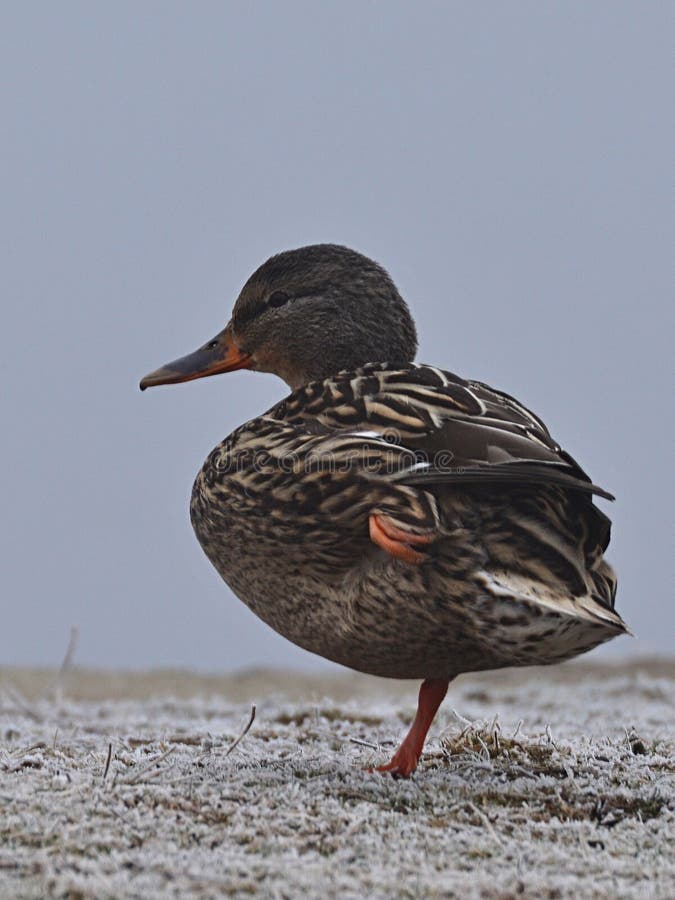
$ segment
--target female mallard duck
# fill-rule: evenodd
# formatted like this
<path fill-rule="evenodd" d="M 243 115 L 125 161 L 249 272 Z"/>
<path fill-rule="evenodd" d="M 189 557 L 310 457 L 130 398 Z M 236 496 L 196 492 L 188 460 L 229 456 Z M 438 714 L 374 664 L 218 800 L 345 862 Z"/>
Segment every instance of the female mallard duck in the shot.
<path fill-rule="evenodd" d="M 406 777 L 415 770 L 430 725 L 452 679 L 460 673 L 504 667 L 547 664 L 569 659 L 627 631 L 614 606 L 616 577 L 602 555 L 609 541 L 610 521 L 592 504 L 593 493 L 611 499 L 552 438 L 543 422 L 515 399 L 490 387 L 427 365 L 415 365 L 416 331 L 410 312 L 387 273 L 375 262 L 347 248 L 326 244 L 280 253 L 263 264 L 246 282 L 225 329 L 200 349 L 144 377 L 141 388 L 184 381 L 243 368 L 276 373 L 288 383 L 293 392 L 267 412 L 240 427 L 211 452 L 196 479 L 191 498 L 191 521 L 203 550 L 231 589 L 265 622 L 303 648 L 360 671 L 386 677 L 423 679 L 414 724 L 390 763 L 379 770 Z"/>

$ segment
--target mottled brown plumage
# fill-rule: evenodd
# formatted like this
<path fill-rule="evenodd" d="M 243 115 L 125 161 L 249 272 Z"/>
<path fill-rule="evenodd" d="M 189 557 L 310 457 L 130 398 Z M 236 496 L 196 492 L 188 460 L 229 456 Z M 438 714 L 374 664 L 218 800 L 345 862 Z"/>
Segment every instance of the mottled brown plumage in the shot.
<path fill-rule="evenodd" d="M 416 333 L 407 307 L 383 269 L 356 252 L 330 244 L 281 253 L 260 267 L 244 286 L 227 329 L 197 352 L 146 377 L 143 387 L 244 367 L 280 373 L 295 391 L 265 414 L 243 425 L 211 452 L 195 481 L 191 504 L 192 524 L 206 555 L 236 594 L 271 627 L 306 649 L 360 671 L 391 677 L 425 679 L 415 725 L 386 770 L 405 776 L 415 769 L 429 725 L 451 679 L 465 671 L 559 662 L 586 651 L 627 630 L 614 608 L 615 577 L 602 555 L 609 541 L 610 521 L 592 502 L 593 493 L 608 497 L 554 441 L 542 421 L 509 395 L 430 366 L 415 365 Z"/>

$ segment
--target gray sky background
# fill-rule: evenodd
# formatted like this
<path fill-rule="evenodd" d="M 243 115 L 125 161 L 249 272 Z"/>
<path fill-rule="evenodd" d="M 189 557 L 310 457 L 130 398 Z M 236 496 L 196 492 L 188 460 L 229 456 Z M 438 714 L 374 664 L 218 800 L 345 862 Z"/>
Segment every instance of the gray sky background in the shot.
<path fill-rule="evenodd" d="M 422 338 L 419 358 L 512 392 L 544 418 L 555 435 L 599 483 L 616 493 L 611 559 L 620 573 L 618 607 L 640 639 L 615 641 L 614 654 L 672 650 L 672 313 L 667 248 L 674 234 L 667 164 L 673 137 L 668 61 L 673 6 L 664 2 L 303 2 L 117 2 L 5 3 L 0 14 L 1 295 L 2 305 L 0 664 L 58 664 L 72 623 L 81 629 L 77 662 L 105 666 L 189 666 L 213 670 L 265 664 L 322 665 L 260 623 L 222 584 L 192 535 L 187 508 L 192 479 L 208 452 L 223 436 L 285 395 L 285 386 L 271 376 L 240 373 L 140 394 L 136 382 L 147 371 L 196 347 L 220 329 L 246 276 L 274 251 L 320 241 L 343 242 L 383 262 L 410 303 Z"/>

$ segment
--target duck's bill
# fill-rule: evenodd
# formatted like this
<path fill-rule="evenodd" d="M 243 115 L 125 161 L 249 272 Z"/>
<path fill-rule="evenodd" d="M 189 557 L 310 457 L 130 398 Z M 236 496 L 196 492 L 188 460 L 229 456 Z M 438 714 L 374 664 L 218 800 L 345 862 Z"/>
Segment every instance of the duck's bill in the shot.
<path fill-rule="evenodd" d="M 140 382 L 140 390 L 153 386 L 180 383 L 196 379 L 249 367 L 252 357 L 237 347 L 233 340 L 230 324 L 222 332 L 193 353 L 175 360 L 145 376 Z"/>

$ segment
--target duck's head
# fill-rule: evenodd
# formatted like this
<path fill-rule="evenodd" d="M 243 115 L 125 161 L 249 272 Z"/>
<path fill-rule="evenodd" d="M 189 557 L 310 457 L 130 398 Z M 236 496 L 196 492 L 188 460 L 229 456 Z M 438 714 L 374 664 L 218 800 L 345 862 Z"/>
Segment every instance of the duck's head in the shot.
<path fill-rule="evenodd" d="M 284 252 L 272 257 L 253 273 L 244 286 L 235 304 L 231 319 L 220 333 L 196 351 L 170 363 L 144 377 L 140 383 L 141 389 L 162 384 L 176 383 L 243 368 L 278 374 L 293 390 L 312 380 L 323 379 L 345 369 L 354 369 L 371 362 L 385 362 L 401 366 L 413 361 L 417 348 L 416 329 L 408 308 L 386 271 L 370 259 L 343 246 L 320 244 Z"/>

